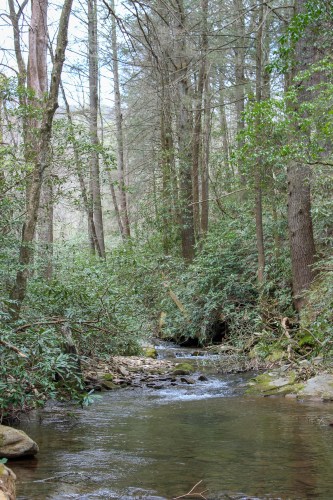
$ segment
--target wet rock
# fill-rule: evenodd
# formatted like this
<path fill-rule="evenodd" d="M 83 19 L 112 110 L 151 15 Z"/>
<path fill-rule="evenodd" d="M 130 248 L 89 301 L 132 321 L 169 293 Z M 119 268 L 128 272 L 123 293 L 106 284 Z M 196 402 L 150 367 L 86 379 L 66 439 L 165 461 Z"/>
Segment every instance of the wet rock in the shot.
<path fill-rule="evenodd" d="M 191 385 L 191 384 L 195 384 L 195 380 L 189 377 L 181 377 L 181 382 Z"/>
<path fill-rule="evenodd" d="M 0 457 L 10 458 L 14 458 L 24 456 L 35 455 L 38 451 L 38 445 L 24 432 L 13 428 L 8 426 L 0 425 Z"/>
<path fill-rule="evenodd" d="M 0 500 L 16 500 L 15 486 L 16 475 L 8 468 L 4 464 L 0 464 Z"/>
<path fill-rule="evenodd" d="M 333 401 L 333 374 L 325 374 L 317 375 L 307 379 L 299 381 L 304 375 L 303 370 L 308 366 L 307 363 L 302 363 L 299 370 L 286 372 L 276 371 L 264 373 L 251 380 L 248 385 L 247 394 L 254 394 L 267 396 L 278 395 L 282 395 L 288 397 L 296 397 L 299 399 L 309 399 L 317 401 Z"/>
<path fill-rule="evenodd" d="M 333 375 L 329 374 L 322 374 L 311 378 L 306 381 L 303 389 L 299 393 L 299 397 L 314 398 L 319 398 L 325 401 L 333 401 Z"/>
<path fill-rule="evenodd" d="M 122 366 L 119 366 L 118 368 L 118 372 L 124 377 L 128 377 L 129 375 L 129 373 L 127 369 Z"/>
<path fill-rule="evenodd" d="M 147 387 L 152 388 L 157 390 L 160 389 L 164 388 L 164 384 L 149 383 L 148 385 L 147 383 Z"/>
<path fill-rule="evenodd" d="M 208 381 L 208 379 L 205 375 L 201 375 L 198 377 L 198 381 Z"/>
<path fill-rule="evenodd" d="M 305 384 L 296 382 L 296 373 L 292 371 L 288 373 L 282 373 L 278 371 L 274 372 L 270 372 L 264 373 L 250 380 L 246 393 L 249 394 L 267 396 L 277 395 L 284 396 L 287 394 L 298 394 L 303 388 Z"/>
<path fill-rule="evenodd" d="M 175 366 L 175 367 L 172 373 L 174 374 L 172 375 L 189 375 L 195 371 L 194 366 L 189 363 L 180 363 L 176 365 Z"/>
<path fill-rule="evenodd" d="M 144 356 L 148 358 L 156 359 L 157 357 L 157 351 L 155 347 L 153 346 L 151 347 L 147 347 L 143 349 Z"/>
<path fill-rule="evenodd" d="M 111 381 L 105 380 L 100 382 L 103 389 L 110 390 L 119 389 L 119 385 L 116 384 Z"/>
<path fill-rule="evenodd" d="M 86 390 L 89 391 L 93 390 L 95 392 L 101 392 L 102 390 L 102 386 L 98 384 L 87 384 L 85 387 Z"/>

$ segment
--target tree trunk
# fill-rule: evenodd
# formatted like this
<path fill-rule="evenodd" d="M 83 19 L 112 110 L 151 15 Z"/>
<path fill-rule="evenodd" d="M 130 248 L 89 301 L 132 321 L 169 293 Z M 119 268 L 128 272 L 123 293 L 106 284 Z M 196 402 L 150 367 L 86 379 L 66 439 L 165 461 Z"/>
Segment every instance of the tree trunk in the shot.
<path fill-rule="evenodd" d="M 210 78 L 209 71 L 207 71 L 204 90 L 204 129 L 203 138 L 202 157 L 201 180 L 202 192 L 201 215 L 201 231 L 202 235 L 206 234 L 208 230 L 209 218 L 209 162 L 210 148 L 211 126 L 211 111 L 210 106 L 211 102 L 210 83 Z"/>
<path fill-rule="evenodd" d="M 245 48 L 246 50 L 245 41 L 245 11 L 243 3 L 243 0 L 233 0 L 233 3 L 236 15 L 236 20 L 235 24 L 237 37 L 235 52 L 235 91 L 236 123 L 236 131 L 238 135 L 244 128 L 244 124 L 245 96 Z M 246 188 L 246 177 L 244 173 L 240 171 L 240 178 L 242 186 Z M 238 138 L 238 147 L 242 147 L 242 141 Z"/>
<path fill-rule="evenodd" d="M 102 206 L 100 182 L 100 173 L 98 147 L 99 143 L 98 138 L 98 52 L 97 29 L 97 5 L 96 0 L 88 0 L 88 32 L 89 60 L 89 101 L 90 105 L 89 124 L 90 139 L 93 149 L 90 154 L 90 164 L 91 188 L 93 209 L 95 228 L 100 250 L 103 258 L 105 258 L 105 251 L 104 232 Z"/>
<path fill-rule="evenodd" d="M 53 269 L 53 243 L 54 239 L 53 230 L 53 192 L 52 177 L 49 170 L 47 170 L 44 177 L 42 188 L 40 213 L 38 217 L 39 221 L 38 237 L 39 239 L 39 249 L 42 259 L 42 273 L 47 280 L 51 280 Z"/>
<path fill-rule="evenodd" d="M 59 26 L 56 51 L 52 71 L 50 89 L 44 105 L 42 109 L 42 116 L 40 124 L 38 128 L 38 136 L 37 149 L 35 153 L 33 170 L 31 174 L 31 181 L 28 195 L 26 215 L 22 230 L 22 234 L 19 258 L 19 269 L 17 273 L 14 287 L 11 294 L 11 299 L 15 302 L 12 308 L 11 314 L 13 319 L 18 319 L 22 304 L 26 294 L 29 266 L 32 260 L 33 252 L 33 241 L 35 237 L 36 224 L 40 200 L 41 189 L 44 171 L 49 166 L 49 150 L 51 137 L 53 118 L 58 105 L 58 97 L 59 87 L 62 69 L 65 57 L 65 51 L 67 44 L 68 24 L 73 0 L 64 0 Z M 40 1 L 34 3 L 42 9 L 46 9 L 47 2 L 43 3 Z M 31 50 L 35 50 L 37 43 L 32 43 Z M 36 29 L 33 36 L 38 37 L 38 33 Z M 37 77 L 33 77 L 30 81 L 36 81 Z M 30 26 L 34 26 L 33 19 Z M 30 40 L 29 42 L 29 56 L 30 54 Z M 30 68 L 35 67 L 30 64 Z"/>
<path fill-rule="evenodd" d="M 291 254 L 293 285 L 294 304 L 297 311 L 300 311 L 305 302 L 302 293 L 308 289 L 315 276 L 315 273 L 312 267 L 315 261 L 315 246 L 314 242 L 311 212 L 310 181 L 311 172 L 310 167 L 295 162 L 289 166 L 287 175 L 288 179 L 288 224 Z"/>
<path fill-rule="evenodd" d="M 259 285 L 262 285 L 264 281 L 265 259 L 264 237 L 262 207 L 262 189 L 261 185 L 262 181 L 262 160 L 259 155 L 257 164 L 255 167 L 254 182 L 255 180 L 255 208 L 256 230 L 256 237 L 258 257 L 258 281 Z M 262 43 L 264 30 L 263 25 L 263 4 L 260 4 L 259 9 L 258 22 L 258 26 L 256 38 L 256 100 L 259 104 L 262 99 L 263 71 L 263 66 L 262 62 L 263 56 L 263 50 Z M 260 125 L 260 116 L 258 116 L 257 121 Z"/>
<path fill-rule="evenodd" d="M 115 16 L 112 14 L 112 31 L 111 35 L 112 51 L 114 86 L 114 96 L 115 102 L 116 124 L 117 152 L 118 179 L 119 183 L 120 212 L 123 231 L 123 235 L 126 239 L 130 237 L 130 226 L 128 212 L 126 188 L 125 171 L 124 148 L 123 119 L 121 105 L 121 100 L 118 63 L 118 49 L 117 42 L 116 23 Z M 111 9 L 115 15 L 115 11 L 114 0 L 111 0 Z"/>
<path fill-rule="evenodd" d="M 95 224 L 94 222 L 92 205 L 89 201 L 89 197 L 84 178 L 82 171 L 82 167 L 80 159 L 80 156 L 75 140 L 72 140 L 72 144 L 74 156 L 76 171 L 79 181 L 83 203 L 84 208 L 87 216 L 88 226 L 88 234 L 90 247 L 93 252 L 97 250 L 98 256 L 102 258 L 102 254 L 96 232 Z M 60 85 L 65 106 L 67 117 L 69 123 L 71 134 L 74 138 L 74 127 L 72 115 L 62 82 Z"/>
<path fill-rule="evenodd" d="M 183 0 L 177 2 L 178 9 L 176 22 L 177 42 L 176 78 L 178 91 L 179 107 L 177 117 L 179 160 L 180 194 L 181 226 L 182 254 L 184 259 L 188 262 L 192 261 L 194 257 L 195 238 L 194 233 L 193 206 L 192 171 L 192 153 L 191 149 L 192 127 L 192 121 L 189 103 L 189 81 L 188 68 L 189 62 L 187 57 L 185 15 Z"/>
<path fill-rule="evenodd" d="M 296 310 L 300 311 L 305 303 L 303 292 L 308 290 L 315 275 L 313 268 L 316 253 L 313 232 L 311 209 L 311 186 L 310 179 L 311 173 L 309 167 L 298 162 L 292 161 L 289 166 L 287 175 L 288 185 L 288 224 L 292 267 L 294 306 Z M 306 69 L 311 64 L 315 63 L 318 58 L 318 51 L 311 27 L 307 27 L 304 32 L 295 43 L 295 57 L 291 76 L 294 77 L 298 72 Z M 302 89 L 298 96 L 298 102 L 301 104 L 312 96 L 307 92 L 306 87 L 310 87 L 315 82 L 310 79 L 304 84 L 300 83 L 296 84 Z M 306 4 L 306 0 L 295 0 L 295 14 L 299 14 L 303 12 Z M 299 135 L 301 140 L 304 135 L 298 128 L 295 133 Z M 306 140 L 305 136 L 302 140 Z"/>
<path fill-rule="evenodd" d="M 220 122 L 221 132 L 222 138 L 224 163 L 226 170 L 230 172 L 232 178 L 236 175 L 233 169 L 232 162 L 231 165 L 229 159 L 230 155 L 229 134 L 229 129 L 227 120 L 226 116 L 225 103 L 225 99 L 224 95 L 225 91 L 225 88 L 222 71 L 219 74 L 219 100 Z"/>
<path fill-rule="evenodd" d="M 207 63 L 208 41 L 207 25 L 208 11 L 208 0 L 201 0 L 201 22 L 202 26 L 201 31 L 201 48 L 200 52 L 201 58 L 198 79 L 196 97 L 196 107 L 194 119 L 193 140 L 193 158 L 192 162 L 193 174 L 193 190 L 194 224 L 195 231 L 197 235 L 200 233 L 200 204 L 199 181 L 199 174 L 202 168 L 202 145 L 202 116 L 204 88 L 207 80 Z M 202 200 L 204 199 L 202 194 Z"/>

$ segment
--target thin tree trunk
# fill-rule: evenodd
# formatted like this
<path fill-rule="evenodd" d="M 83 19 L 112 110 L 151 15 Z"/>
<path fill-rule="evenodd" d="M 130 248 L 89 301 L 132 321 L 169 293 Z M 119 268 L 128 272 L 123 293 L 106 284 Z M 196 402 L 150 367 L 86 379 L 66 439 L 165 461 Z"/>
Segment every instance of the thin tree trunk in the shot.
<path fill-rule="evenodd" d="M 207 28 L 208 8 L 208 0 L 201 0 L 201 22 L 202 26 L 201 41 L 201 61 L 199 71 L 196 96 L 196 107 L 194 119 L 193 140 L 193 158 L 192 162 L 193 174 L 193 196 L 194 226 L 196 234 L 200 234 L 200 225 L 199 180 L 199 174 L 201 170 L 202 148 L 202 115 L 204 87 L 207 79 L 207 62 L 208 40 Z"/>
<path fill-rule="evenodd" d="M 116 123 L 117 153 L 118 181 L 119 179 L 120 211 L 124 238 L 130 238 L 130 226 L 128 212 L 125 173 L 124 149 L 123 118 L 121 106 L 121 101 L 118 64 L 118 48 L 117 44 L 116 21 L 114 15 L 112 17 L 112 31 L 111 35 L 112 51 L 114 86 L 114 97 L 115 101 Z M 111 0 L 111 9 L 115 14 L 114 0 Z"/>
<path fill-rule="evenodd" d="M 102 256 L 105 259 L 105 251 L 104 232 L 102 206 L 100 182 L 100 172 L 98 148 L 99 143 L 98 138 L 98 52 L 97 29 L 97 4 L 96 0 L 88 0 L 88 35 L 89 57 L 89 101 L 90 105 L 89 122 L 90 139 L 93 149 L 90 154 L 90 164 L 91 186 L 94 219 L 96 232 Z"/>
<path fill-rule="evenodd" d="M 160 115 L 160 131 L 161 153 L 161 162 L 160 160 L 162 176 L 162 199 L 163 203 L 162 210 L 162 222 L 163 244 L 164 255 L 169 255 L 171 245 L 170 242 L 171 226 L 170 228 L 171 218 L 172 201 L 171 198 L 172 191 L 171 184 L 171 177 L 170 158 L 169 143 L 167 135 L 167 123 L 168 119 L 167 115 L 168 113 L 165 95 L 165 88 L 164 83 L 162 80 Z"/>
<path fill-rule="evenodd" d="M 256 235 L 258 258 L 258 281 L 259 285 L 262 285 L 264 281 L 265 261 L 264 235 L 263 226 L 262 203 L 262 189 L 261 185 L 262 181 L 261 179 L 262 175 L 262 160 L 259 156 L 257 165 L 255 167 L 255 173 L 254 177 L 255 183 L 255 207 L 256 229 Z M 263 50 L 262 44 L 264 28 L 263 27 L 263 4 L 259 5 L 258 28 L 256 38 L 256 100 L 259 104 L 262 99 L 262 86 L 263 82 L 262 73 L 263 69 L 262 64 Z M 260 115 L 257 119 L 259 126 L 260 120 Z"/>
<path fill-rule="evenodd" d="M 76 171 L 79 181 L 83 203 L 84 208 L 87 216 L 88 224 L 88 235 L 90 247 L 93 251 L 97 250 L 98 255 L 102 258 L 102 254 L 96 232 L 95 224 L 94 222 L 92 205 L 89 201 L 89 197 L 84 178 L 82 171 L 82 167 L 80 159 L 80 156 L 75 140 L 72 140 L 72 144 L 74 156 Z M 72 136 L 74 137 L 74 126 L 73 119 L 63 85 L 60 83 L 63 98 L 65 105 L 66 112 Z"/>
<path fill-rule="evenodd" d="M 201 180 L 202 192 L 201 215 L 201 231 L 202 235 L 206 234 L 208 230 L 209 216 L 209 163 L 210 147 L 211 125 L 211 113 L 210 106 L 211 102 L 209 73 L 207 70 L 204 92 L 204 129 L 203 140 L 202 157 Z"/>
<path fill-rule="evenodd" d="M 52 178 L 49 169 L 45 172 L 42 188 L 41 199 L 40 213 L 38 217 L 39 221 L 38 237 L 39 239 L 39 252 L 41 253 L 42 261 L 42 273 L 47 280 L 51 279 L 53 271 L 53 244 L 54 240 L 53 229 L 53 191 Z"/>
<path fill-rule="evenodd" d="M 229 129 L 227 120 L 226 115 L 224 96 L 225 89 L 222 72 L 219 75 L 219 101 L 220 121 L 223 149 L 224 163 L 227 171 L 230 171 L 232 177 L 234 177 L 235 173 L 229 158 L 230 154 L 229 135 Z"/>
<path fill-rule="evenodd" d="M 235 24 L 237 36 L 237 45 L 235 49 L 235 85 L 236 129 L 237 134 L 241 133 L 244 128 L 245 93 L 245 17 L 245 12 L 243 0 L 233 0 L 234 7 L 236 15 L 236 20 Z M 246 187 L 246 177 L 244 173 L 240 171 L 240 180 L 243 187 Z M 242 141 L 238 137 L 238 147 L 242 147 Z"/>

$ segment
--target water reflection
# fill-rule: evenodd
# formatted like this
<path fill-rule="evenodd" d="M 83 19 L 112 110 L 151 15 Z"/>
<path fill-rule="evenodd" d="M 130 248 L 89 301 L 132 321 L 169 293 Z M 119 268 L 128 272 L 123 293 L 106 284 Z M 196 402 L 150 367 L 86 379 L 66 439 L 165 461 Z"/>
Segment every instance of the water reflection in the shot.
<path fill-rule="evenodd" d="M 194 389 L 186 387 L 159 393 L 155 391 L 126 390 L 107 394 L 92 407 L 79 411 L 77 419 L 68 418 L 64 409 L 46 411 L 41 423 L 32 421 L 22 426 L 41 445 L 38 460 L 10 464 L 20 479 L 18 485 L 19 499 L 33 500 L 58 499 L 123 499 L 143 498 L 153 500 L 169 499 L 187 492 L 200 480 L 209 491 L 205 496 L 214 500 L 232 498 L 329 499 L 333 497 L 333 428 L 320 426 L 313 421 L 314 416 L 333 416 L 333 405 L 302 404 L 286 399 L 262 399 L 238 397 L 237 388 L 241 386 L 241 378 L 229 378 L 220 381 L 215 379 Z"/>

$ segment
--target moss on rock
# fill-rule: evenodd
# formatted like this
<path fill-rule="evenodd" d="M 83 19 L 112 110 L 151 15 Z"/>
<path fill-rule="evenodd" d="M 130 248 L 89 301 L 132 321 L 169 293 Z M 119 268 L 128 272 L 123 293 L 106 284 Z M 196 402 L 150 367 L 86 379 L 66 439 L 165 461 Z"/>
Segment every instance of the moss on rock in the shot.
<path fill-rule="evenodd" d="M 157 352 L 155 347 L 145 347 L 143 351 L 145 357 L 152 358 L 152 359 L 156 359 L 157 357 Z"/>
<path fill-rule="evenodd" d="M 250 381 L 248 389 L 246 390 L 246 394 L 251 395 L 260 395 L 264 396 L 275 395 L 279 395 L 283 396 L 289 394 L 298 394 L 304 387 L 304 383 L 296 383 L 296 373 L 293 371 L 282 375 L 278 372 L 274 373 L 270 372 L 261 374 Z"/>
<path fill-rule="evenodd" d="M 176 364 L 173 370 L 173 374 L 176 375 L 188 375 L 194 372 L 195 370 L 195 369 L 192 364 L 188 363 L 178 363 L 180 364 Z"/>

